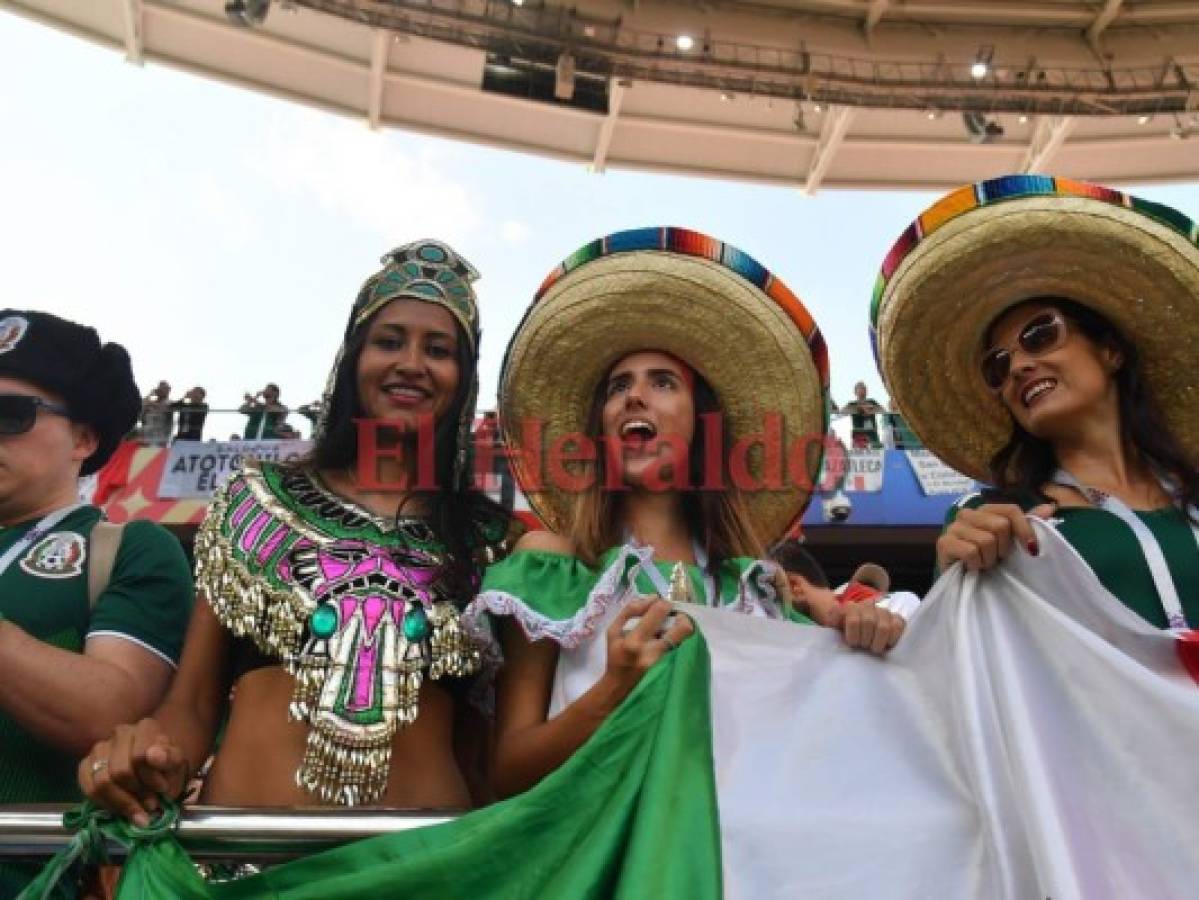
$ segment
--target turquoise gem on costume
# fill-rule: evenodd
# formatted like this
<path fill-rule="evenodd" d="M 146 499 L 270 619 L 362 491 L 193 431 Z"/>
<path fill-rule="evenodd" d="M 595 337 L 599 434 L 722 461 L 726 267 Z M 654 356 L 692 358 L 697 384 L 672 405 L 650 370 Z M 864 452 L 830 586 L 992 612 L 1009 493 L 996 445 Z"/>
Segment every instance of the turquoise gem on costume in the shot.
<path fill-rule="evenodd" d="M 338 615 L 334 605 L 327 603 L 319 605 L 313 613 L 309 623 L 312 634 L 317 638 L 326 639 L 332 636 L 336 631 L 338 623 Z"/>
<path fill-rule="evenodd" d="M 403 622 L 403 632 L 406 639 L 411 642 L 418 642 L 423 640 L 429 635 L 429 624 L 428 617 L 421 605 L 413 605 L 405 615 Z"/>
<path fill-rule="evenodd" d="M 419 248 L 418 255 L 424 260 L 437 263 L 446 261 L 447 255 L 440 247 L 430 244 L 425 244 Z"/>

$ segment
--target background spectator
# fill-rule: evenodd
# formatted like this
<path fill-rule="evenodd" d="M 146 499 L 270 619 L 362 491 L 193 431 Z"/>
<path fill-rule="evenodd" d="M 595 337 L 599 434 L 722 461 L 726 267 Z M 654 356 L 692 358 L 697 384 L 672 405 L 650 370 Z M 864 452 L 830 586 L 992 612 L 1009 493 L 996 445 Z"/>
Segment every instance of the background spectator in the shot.
<path fill-rule="evenodd" d="M 881 447 L 877 424 L 876 415 L 886 412 L 877 401 L 867 397 L 867 388 L 864 382 L 859 382 L 854 387 L 855 399 L 842 408 L 841 413 L 852 415 L 852 444 L 854 448 Z"/>
<path fill-rule="evenodd" d="M 777 563 L 788 576 L 798 575 L 814 586 L 821 588 L 829 588 L 829 582 L 823 567 L 798 539 L 790 538 L 777 543 L 769 552 L 770 558 Z"/>
<path fill-rule="evenodd" d="M 319 420 L 323 410 L 323 404 L 321 400 L 317 400 L 303 405 L 297 409 L 297 412 L 309 421 L 314 427 Z"/>
<path fill-rule="evenodd" d="M 498 415 L 494 409 L 483 412 L 475 431 L 476 443 L 488 442 L 496 446 L 501 445 L 501 438 L 499 430 Z"/>
<path fill-rule="evenodd" d="M 276 429 L 276 437 L 281 440 L 297 440 L 302 439 L 301 433 L 285 421 L 279 424 Z"/>
<path fill-rule="evenodd" d="M 171 436 L 173 415 L 172 408 L 169 398 L 171 386 L 164 380 L 146 397 L 142 404 L 141 420 L 142 424 L 142 439 L 145 443 L 156 446 L 164 446 L 168 444 Z"/>
<path fill-rule="evenodd" d="M 178 430 L 176 434 L 176 440 L 198 441 L 202 440 L 203 426 L 210 407 L 206 402 L 206 392 L 204 388 L 196 386 L 186 393 L 183 399 L 170 404 L 172 409 L 178 412 Z"/>
<path fill-rule="evenodd" d="M 276 384 L 268 383 L 263 390 L 256 395 L 245 394 L 245 401 L 238 411 L 248 417 L 243 437 L 248 440 L 267 440 L 278 439 L 278 427 L 286 418 L 289 411 L 287 407 L 279 402 L 280 390 Z"/>

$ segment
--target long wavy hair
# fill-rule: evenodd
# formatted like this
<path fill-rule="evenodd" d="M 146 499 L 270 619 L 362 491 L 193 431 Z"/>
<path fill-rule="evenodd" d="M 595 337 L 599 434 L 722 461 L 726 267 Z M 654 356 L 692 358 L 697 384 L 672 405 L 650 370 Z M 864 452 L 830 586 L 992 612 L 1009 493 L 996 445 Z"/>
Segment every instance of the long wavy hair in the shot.
<path fill-rule="evenodd" d="M 456 323 L 457 343 L 458 385 L 450 407 L 434 425 L 434 489 L 412 491 L 396 509 L 396 518 L 403 516 L 406 505 L 419 497 L 426 503 L 428 523 L 446 550 L 446 560 L 440 577 L 450 597 L 464 605 L 476 594 L 484 561 L 482 550 L 488 543 L 488 535 L 506 534 L 513 518 L 509 512 L 475 487 L 473 480 L 473 447 L 466 448 L 467 476 L 462 483 L 455 483 L 455 463 L 460 451 L 459 423 L 475 379 L 477 359 L 460 325 Z M 343 470 L 358 463 L 358 428 L 354 420 L 365 415 L 357 390 L 358 363 L 376 312 L 355 330 L 345 346 L 335 377 L 334 386 L 325 415 L 325 426 L 312 451 L 301 463 L 320 469 Z"/>
<path fill-rule="evenodd" d="M 735 557 L 761 558 L 765 552 L 751 525 L 743 496 L 731 477 L 729 463 L 733 440 L 727 429 L 722 429 L 724 445 L 720 449 L 720 489 L 704 489 L 704 462 L 709 451 L 702 416 L 709 414 L 724 415 L 716 391 L 694 370 L 693 398 L 696 417 L 694 435 L 689 451 L 687 488 L 683 493 L 683 512 L 691 534 L 704 548 L 708 557 L 708 571 L 715 576 L 723 560 Z M 594 566 L 604 551 L 624 542 L 622 491 L 611 490 L 607 485 L 606 452 L 597 452 L 595 460 L 586 464 L 594 474 L 589 488 L 576 496 L 569 535 L 580 558 Z M 585 433 L 602 448 L 602 413 L 606 399 L 607 375 L 600 380 L 591 399 Z"/>
<path fill-rule="evenodd" d="M 1185 514 L 1188 507 L 1199 506 L 1199 475 L 1194 464 L 1195 448 L 1187 448 L 1170 432 L 1157 404 L 1145 384 L 1137 348 L 1108 320 L 1090 308 L 1066 298 L 1048 296 L 1031 298 L 1018 305 L 1042 303 L 1057 309 L 1071 326 L 1099 347 L 1111 347 L 1121 354 L 1122 364 L 1114 376 L 1117 388 L 1120 425 L 1126 450 L 1172 484 L 1178 504 Z M 1001 491 L 1039 495 L 1059 465 L 1051 444 L 1030 434 L 1012 417 L 1012 436 L 990 461 L 992 483 Z M 991 345 L 993 322 L 984 337 L 984 348 Z"/>

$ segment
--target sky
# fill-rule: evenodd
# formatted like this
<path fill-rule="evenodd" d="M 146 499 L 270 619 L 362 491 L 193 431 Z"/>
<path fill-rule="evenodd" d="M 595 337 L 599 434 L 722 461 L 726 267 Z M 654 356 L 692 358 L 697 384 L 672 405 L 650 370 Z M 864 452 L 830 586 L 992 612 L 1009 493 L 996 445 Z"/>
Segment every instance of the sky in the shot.
<path fill-rule="evenodd" d="M 493 407 L 503 350 L 542 278 L 577 247 L 614 230 L 672 224 L 705 232 L 747 251 L 786 282 L 812 311 L 830 346 L 833 399 L 845 403 L 858 379 L 884 400 L 866 336 L 868 303 L 878 267 L 894 239 L 937 195 L 915 192 L 823 191 L 811 198 L 792 188 L 614 170 L 596 175 L 583 166 L 390 129 L 372 132 L 361 119 L 346 118 L 151 63 L 131 66 L 120 53 L 0 11 L 0 251 L 3 261 L 3 306 L 42 309 L 97 327 L 103 338 L 127 346 L 143 393 L 165 378 L 178 394 L 195 384 L 206 386 L 213 408 L 233 407 L 271 380 L 281 385 L 283 402 L 295 407 L 319 396 L 357 289 L 389 248 L 427 236 L 448 241 L 483 274 L 478 284 L 483 325 L 480 408 Z M 1132 192 L 1199 214 L 1199 185 L 1131 187 Z"/>

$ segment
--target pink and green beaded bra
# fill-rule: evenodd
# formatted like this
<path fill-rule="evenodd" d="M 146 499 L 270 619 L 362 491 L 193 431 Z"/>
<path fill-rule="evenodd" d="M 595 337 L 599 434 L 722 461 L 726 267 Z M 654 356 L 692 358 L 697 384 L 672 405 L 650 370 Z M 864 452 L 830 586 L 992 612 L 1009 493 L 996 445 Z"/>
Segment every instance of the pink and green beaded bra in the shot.
<path fill-rule="evenodd" d="M 350 805 L 378 801 L 386 787 L 393 736 L 416 718 L 422 680 L 467 677 L 481 669 L 483 645 L 462 629 L 458 609 L 439 584 L 444 551 L 427 525 L 420 519 L 384 520 L 331 494 L 312 472 L 250 463 L 220 491 L 196 539 L 197 585 L 223 625 L 236 635 L 251 640 L 260 651 L 276 658 L 296 680 L 288 718 L 310 725 L 305 754 L 296 775 L 297 784 L 328 802 Z"/>

